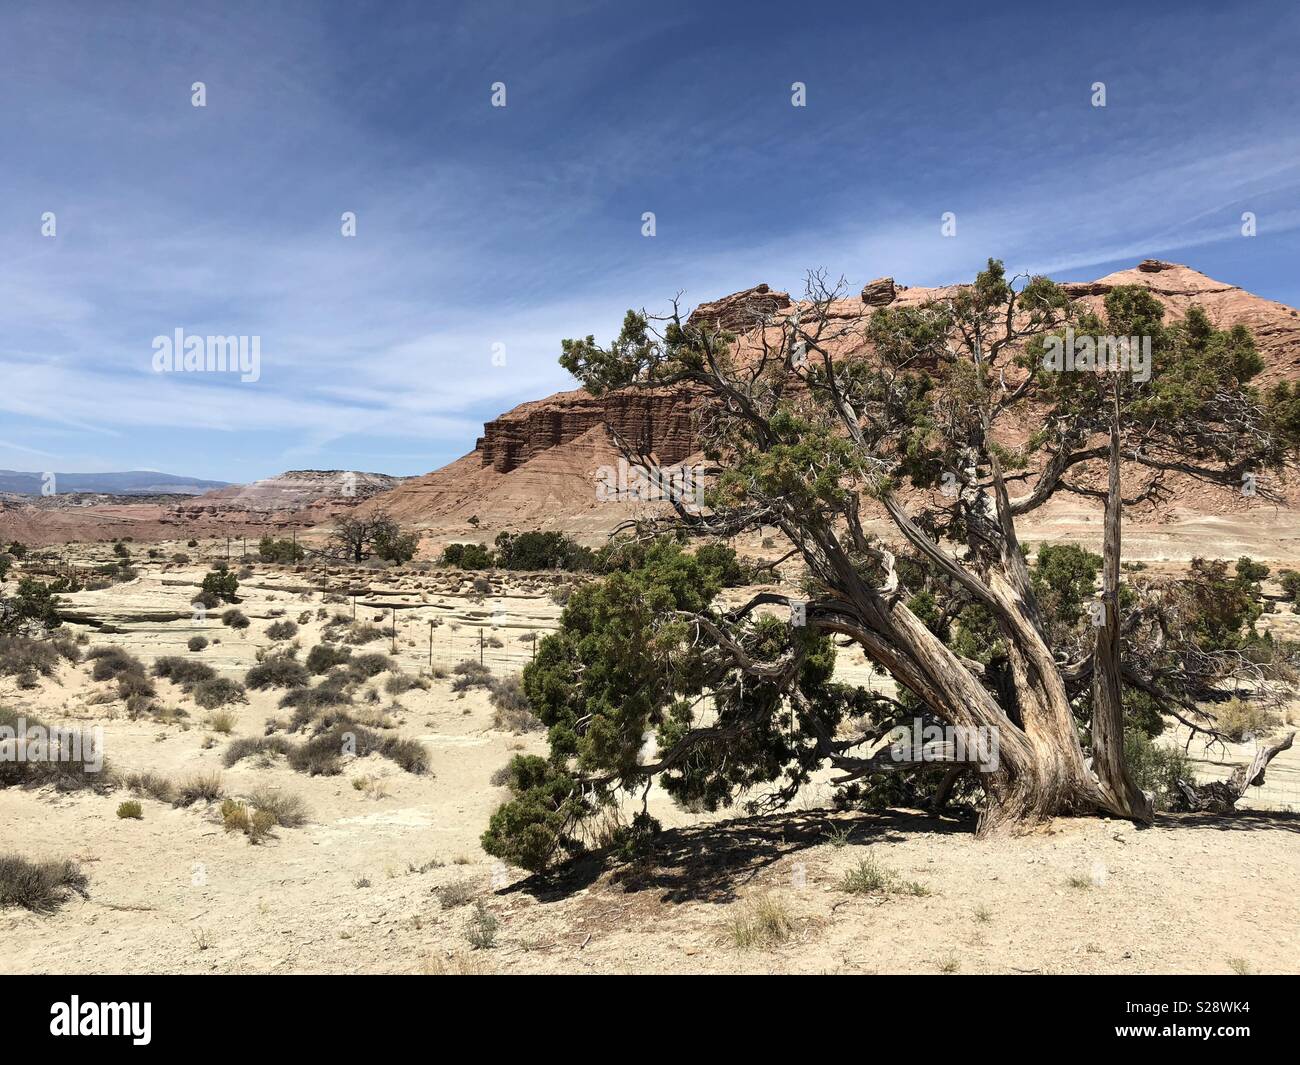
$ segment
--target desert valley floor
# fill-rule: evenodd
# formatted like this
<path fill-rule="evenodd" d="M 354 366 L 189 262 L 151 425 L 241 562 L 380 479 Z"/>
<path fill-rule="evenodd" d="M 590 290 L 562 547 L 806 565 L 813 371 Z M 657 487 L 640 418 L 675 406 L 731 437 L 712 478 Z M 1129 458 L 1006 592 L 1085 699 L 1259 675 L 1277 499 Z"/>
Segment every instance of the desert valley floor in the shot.
<path fill-rule="evenodd" d="M 309 817 L 300 828 L 278 828 L 259 845 L 223 828 L 218 801 L 181 808 L 144 796 L 139 820 L 115 816 L 128 791 L 56 793 L 51 787 L 0 789 L 2 847 L 31 859 L 73 858 L 89 876 L 89 898 L 74 897 L 53 915 L 0 910 L 0 972 L 771 972 L 1274 972 L 1299 970 L 1300 748 L 1283 753 L 1234 818 L 1163 814 L 1150 829 L 1110 820 L 1065 820 L 1023 838 L 976 841 L 967 822 L 903 810 L 876 815 L 833 812 L 820 785 L 780 815 L 689 815 L 652 790 L 648 805 L 669 829 L 652 865 L 630 866 L 584 861 L 543 882 L 486 856 L 478 838 L 505 791 L 493 777 L 516 751 L 544 752 L 544 734 L 500 729 L 485 688 L 453 691 L 455 663 L 479 656 L 498 678 L 517 673 L 559 616 L 561 576 L 516 574 L 475 588 L 472 575 L 429 567 L 333 572 L 253 563 L 239 590 L 249 629 L 225 628 L 215 612 L 199 626 L 188 608 L 211 557 L 221 557 L 222 544 L 206 541 L 197 551 L 180 541 L 158 544 L 160 562 L 134 544 L 139 577 L 124 585 L 66 596 L 69 632 L 88 634 L 82 648 L 119 645 L 149 664 L 162 655 L 190 656 L 237 680 L 273 645 L 264 632 L 278 618 L 302 622 L 296 638 L 306 653 L 335 614 L 396 631 L 357 649 L 394 654 L 401 671 L 429 683 L 390 696 L 381 673 L 361 703 L 386 732 L 416 741 L 428 753 L 429 772 L 416 775 L 376 753 L 349 762 L 340 776 L 309 776 L 268 755 L 224 765 L 224 751 L 238 738 L 263 736 L 268 719 L 282 718 L 279 689 L 253 691 L 220 722 L 163 679 L 158 695 L 186 715 L 130 718 L 83 660 L 30 688 L 0 677 L 0 703 L 56 724 L 104 727 L 106 758 L 117 774 L 152 772 L 175 781 L 216 773 L 227 796 L 268 788 L 301 797 Z M 860 896 L 839 890 L 843 874 L 866 858 L 897 888 Z M 1216 779 L 1251 756 L 1246 746 L 1206 752 L 1195 742 L 1199 776 Z M 474 949 L 468 934 L 485 913 L 496 929 L 491 948 Z M 86 562 L 111 558 L 110 544 L 65 548 L 65 557 Z M 840 669 L 858 683 L 876 683 L 860 658 L 843 651 Z M 1285 607 L 1265 620 L 1295 637 L 1300 620 Z M 762 934 L 773 913 L 789 927 L 771 943 Z M 186 650 L 196 633 L 212 640 L 202 651 Z M 189 550 L 189 564 L 160 561 Z"/>

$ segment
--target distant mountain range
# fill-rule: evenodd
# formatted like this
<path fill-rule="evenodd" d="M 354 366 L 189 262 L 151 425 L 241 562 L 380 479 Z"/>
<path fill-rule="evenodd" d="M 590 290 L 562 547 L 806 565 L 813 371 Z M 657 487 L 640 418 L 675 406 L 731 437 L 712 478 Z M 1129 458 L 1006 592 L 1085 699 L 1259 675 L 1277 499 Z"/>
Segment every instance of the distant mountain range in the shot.
<path fill-rule="evenodd" d="M 229 482 L 214 481 L 149 471 L 129 471 L 101 473 L 53 473 L 53 494 L 96 493 L 119 495 L 198 495 L 210 490 L 227 487 Z M 43 494 L 43 488 L 49 474 L 0 470 L 0 493 L 38 496 Z"/>

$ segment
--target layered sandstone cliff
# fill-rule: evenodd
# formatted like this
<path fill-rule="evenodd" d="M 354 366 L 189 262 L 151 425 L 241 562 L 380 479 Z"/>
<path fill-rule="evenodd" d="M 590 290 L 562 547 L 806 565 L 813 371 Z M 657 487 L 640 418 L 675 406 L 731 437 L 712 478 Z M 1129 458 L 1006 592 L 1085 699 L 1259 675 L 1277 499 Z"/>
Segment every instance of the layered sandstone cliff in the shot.
<path fill-rule="evenodd" d="M 474 516 L 482 529 L 550 527 L 595 532 L 608 529 L 644 507 L 602 501 L 596 487 L 603 473 L 620 460 L 615 434 L 666 466 L 699 459 L 700 400 L 685 391 L 620 391 L 597 398 L 579 389 L 522 405 L 488 423 L 473 452 L 442 469 L 411 480 L 365 504 L 366 509 L 384 508 L 406 521 L 433 528 L 473 530 L 465 522 Z M 1246 325 L 1254 335 L 1266 367 L 1257 383 L 1300 379 L 1300 312 L 1177 264 L 1150 260 L 1091 282 L 1066 284 L 1069 293 L 1096 307 L 1116 285 L 1146 285 L 1169 310 L 1169 318 L 1181 317 L 1192 304 L 1201 306 L 1216 326 Z M 760 285 L 698 306 L 691 317 L 741 334 L 741 346 L 757 352 L 759 331 L 801 307 L 785 293 Z M 936 288 L 908 287 L 882 276 L 831 307 L 832 316 L 853 327 L 884 306 L 914 306 L 955 291 L 959 286 Z M 1211 494 L 1193 482 L 1172 484 L 1169 514 L 1225 514 L 1256 505 L 1247 499 Z M 837 355 L 867 354 L 866 344 L 852 328 L 837 343 Z M 1032 414 L 1026 414 L 1025 434 L 1032 428 Z M 1044 520 L 1053 520 L 1053 510 L 1044 512 Z M 1074 509 L 1087 506 L 1071 499 Z"/>

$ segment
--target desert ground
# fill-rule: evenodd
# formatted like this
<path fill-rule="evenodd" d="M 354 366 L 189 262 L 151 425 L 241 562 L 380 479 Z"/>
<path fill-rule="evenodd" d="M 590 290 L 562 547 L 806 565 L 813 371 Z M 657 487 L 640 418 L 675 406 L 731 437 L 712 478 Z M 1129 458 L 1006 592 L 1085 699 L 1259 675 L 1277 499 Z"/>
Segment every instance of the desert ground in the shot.
<path fill-rule="evenodd" d="M 248 629 L 224 627 L 216 610 L 197 621 L 190 606 L 210 559 L 223 557 L 224 542 L 156 544 L 157 561 L 132 544 L 138 576 L 127 584 L 65 596 L 68 632 L 85 635 L 82 650 L 116 644 L 149 663 L 163 655 L 188 656 L 238 680 L 275 644 L 265 632 L 277 620 L 301 622 L 296 639 L 305 655 L 334 614 L 394 630 L 356 649 L 389 654 L 427 686 L 386 694 L 387 673 L 374 677 L 353 712 L 371 714 L 380 731 L 416 741 L 428 755 L 428 772 L 416 775 L 377 753 L 347 760 L 340 776 L 308 776 L 276 756 L 253 756 L 226 767 L 223 754 L 234 740 L 263 736 L 268 720 L 284 718 L 279 689 L 251 690 L 227 720 L 201 709 L 171 681 L 158 680 L 160 702 L 181 712 L 130 718 L 108 684 L 90 679 L 90 662 L 65 663 L 33 689 L 0 677 L 0 703 L 56 724 L 104 728 L 106 759 L 117 774 L 151 772 L 175 781 L 219 773 L 223 794 L 240 799 L 259 787 L 301 797 L 309 816 L 301 827 L 278 827 L 259 844 L 223 827 L 219 800 L 179 808 L 145 795 L 140 820 L 116 816 L 128 790 L 57 792 L 52 787 L 0 789 L 0 852 L 78 861 L 89 878 L 89 898 L 73 897 L 52 914 L 0 909 L 0 972 L 344 973 L 635 972 L 1197 973 L 1299 971 L 1300 747 L 1281 754 L 1235 817 L 1163 814 L 1149 829 L 1111 820 L 1062 820 L 1028 837 L 977 841 L 968 822 L 904 809 L 878 814 L 835 812 L 821 781 L 783 813 L 750 818 L 738 808 L 712 815 L 689 814 L 652 789 L 648 806 L 668 829 L 653 862 L 627 866 L 587 858 L 548 879 L 531 878 L 483 853 L 478 838 L 505 791 L 493 778 L 515 752 L 545 752 L 544 734 L 500 728 L 486 688 L 454 689 L 456 663 L 479 657 L 496 678 L 516 674 L 532 654 L 533 640 L 556 626 L 568 577 L 552 574 L 473 575 L 426 566 L 342 570 L 252 563 L 238 590 Z M 1212 780 L 1250 759 L 1250 746 L 1202 750 L 1197 776 Z M 111 544 L 69 545 L 62 557 L 78 564 L 112 559 Z M 882 886 L 864 895 L 843 890 L 845 876 L 868 868 Z M 858 655 L 843 653 L 840 669 L 858 683 L 879 683 Z M 1300 620 L 1285 607 L 1265 621 L 1294 638 Z M 186 647 L 195 634 L 212 641 L 199 652 Z M 1233 559 L 1231 536 L 1216 553 Z"/>

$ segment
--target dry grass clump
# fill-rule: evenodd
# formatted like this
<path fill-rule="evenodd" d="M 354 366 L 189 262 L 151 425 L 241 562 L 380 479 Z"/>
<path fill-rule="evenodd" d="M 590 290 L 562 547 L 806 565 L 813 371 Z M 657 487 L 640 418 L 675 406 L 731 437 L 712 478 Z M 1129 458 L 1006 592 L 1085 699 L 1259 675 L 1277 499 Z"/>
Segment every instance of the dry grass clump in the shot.
<path fill-rule="evenodd" d="M 88 879 L 77 864 L 67 860 L 57 861 L 32 862 L 12 854 L 0 854 L 0 907 L 20 906 L 37 913 L 51 913 L 75 894 L 88 899 Z"/>
<path fill-rule="evenodd" d="M 787 941 L 794 932 L 794 924 L 786 904 L 774 895 L 767 894 L 741 904 L 728 922 L 728 935 L 733 945 L 738 949 L 771 949 Z"/>
<path fill-rule="evenodd" d="M 179 807 L 187 807 L 201 802 L 210 803 L 221 797 L 223 793 L 223 783 L 220 773 L 215 772 L 197 774 L 188 778 L 177 787 L 173 804 Z"/>
<path fill-rule="evenodd" d="M 266 838 L 275 826 L 274 816 L 266 811 L 255 809 L 250 811 L 246 805 L 228 797 L 222 804 L 220 812 L 224 828 L 228 832 L 242 832 L 247 836 L 251 844 L 258 844 Z"/>
<path fill-rule="evenodd" d="M 136 819 L 138 820 L 143 818 L 143 810 L 141 804 L 135 800 L 127 800 L 120 803 L 116 811 L 116 816 L 120 819 Z"/>
<path fill-rule="evenodd" d="M 247 798 L 256 811 L 265 812 L 274 820 L 275 825 L 286 828 L 296 828 L 306 823 L 308 816 L 304 801 L 298 795 L 270 788 L 257 788 Z"/>
<path fill-rule="evenodd" d="M 233 730 L 236 720 L 233 714 L 225 710 L 218 710 L 209 715 L 206 722 L 208 729 L 223 735 L 229 735 Z"/>
<path fill-rule="evenodd" d="M 150 772 L 128 774 L 121 782 L 135 795 L 146 795 L 164 803 L 171 804 L 175 802 L 177 795 L 176 789 L 170 780 L 158 774 Z"/>

